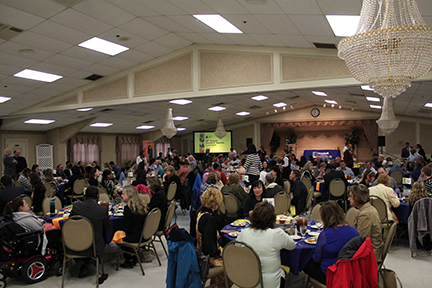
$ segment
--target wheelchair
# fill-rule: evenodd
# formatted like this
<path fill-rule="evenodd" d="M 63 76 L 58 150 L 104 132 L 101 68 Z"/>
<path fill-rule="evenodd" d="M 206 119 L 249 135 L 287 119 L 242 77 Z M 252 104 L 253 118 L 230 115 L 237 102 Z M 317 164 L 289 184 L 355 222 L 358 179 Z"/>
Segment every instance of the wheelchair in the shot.
<path fill-rule="evenodd" d="M 53 275 L 59 276 L 62 275 L 62 270 L 63 252 L 61 240 L 61 230 L 52 230 L 45 232 L 48 242 L 46 248 L 46 254 L 42 256 L 41 249 L 42 251 L 43 231 L 37 231 L 25 232 L 24 228 L 12 221 L 7 220 L 0 223 L 0 288 L 7 287 L 7 277 L 21 278 L 26 282 L 30 284 L 36 283 L 45 280 L 48 276 Z"/>

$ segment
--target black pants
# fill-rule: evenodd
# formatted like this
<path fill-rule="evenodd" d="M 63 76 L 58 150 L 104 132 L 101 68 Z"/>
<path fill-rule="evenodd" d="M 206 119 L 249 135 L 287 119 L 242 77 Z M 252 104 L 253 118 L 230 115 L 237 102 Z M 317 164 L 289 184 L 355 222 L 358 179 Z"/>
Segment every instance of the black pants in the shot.
<path fill-rule="evenodd" d="M 303 269 L 303 273 L 304 272 L 318 281 L 323 284 L 326 284 L 326 276 L 322 270 L 321 271 L 320 263 L 317 263 L 312 260 L 310 260 Z"/>
<path fill-rule="evenodd" d="M 253 182 L 259 180 L 260 175 L 259 177 L 259 175 L 245 174 L 248 175 L 249 180 L 248 183 L 249 185 L 248 186 L 253 184 Z"/>

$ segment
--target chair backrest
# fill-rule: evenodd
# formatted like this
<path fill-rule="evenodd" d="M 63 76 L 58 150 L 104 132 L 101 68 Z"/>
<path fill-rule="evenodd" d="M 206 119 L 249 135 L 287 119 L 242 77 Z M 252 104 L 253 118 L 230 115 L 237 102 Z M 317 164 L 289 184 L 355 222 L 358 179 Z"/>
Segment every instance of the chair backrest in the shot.
<path fill-rule="evenodd" d="M 308 194 L 306 200 L 305 212 L 309 207 L 310 207 L 312 203 L 312 199 L 314 194 L 313 188 L 312 188 L 308 190 Z"/>
<path fill-rule="evenodd" d="M 30 208 L 32 205 L 32 199 L 28 196 L 27 195 L 23 197 L 23 200 L 27 201 L 26 202 L 29 206 Z"/>
<path fill-rule="evenodd" d="M 347 212 L 345 218 L 345 219 L 349 225 L 354 226 L 354 221 L 357 216 L 358 216 L 359 212 L 359 210 L 353 207 L 351 207 Z"/>
<path fill-rule="evenodd" d="M 142 235 L 140 242 L 140 244 L 142 240 L 147 240 L 149 239 L 157 232 L 161 217 L 161 210 L 158 208 L 153 208 L 148 214 L 146 218 L 143 226 Z"/>
<path fill-rule="evenodd" d="M 146 204 L 149 204 L 151 200 L 150 195 L 148 194 L 142 194 L 142 196 Z"/>
<path fill-rule="evenodd" d="M 172 182 L 168 188 L 167 195 L 167 200 L 170 201 L 174 199 L 176 193 L 177 187 L 177 183 L 173 182 Z"/>
<path fill-rule="evenodd" d="M 330 182 L 329 187 L 330 194 L 335 197 L 340 197 L 344 195 L 346 191 L 346 187 L 345 184 L 342 179 L 338 178 L 335 178 Z"/>
<path fill-rule="evenodd" d="M 78 195 L 80 195 L 84 193 L 84 188 L 86 184 L 85 180 L 83 179 L 76 179 L 73 186 L 73 192 Z"/>
<path fill-rule="evenodd" d="M 110 198 L 109 198 L 108 194 L 104 193 L 99 193 L 99 201 L 103 201 L 110 202 Z"/>
<path fill-rule="evenodd" d="M 50 201 L 53 200 L 54 200 L 55 204 L 55 208 L 56 210 L 60 210 L 62 207 L 62 205 L 60 199 L 56 196 L 46 196 L 43 200 L 42 205 L 43 213 L 44 215 L 49 212 L 50 212 Z"/>
<path fill-rule="evenodd" d="M 290 193 L 280 192 L 274 196 L 274 207 L 275 213 L 276 215 L 284 213 L 288 211 L 289 211 L 291 204 L 291 198 L 289 194 Z"/>
<path fill-rule="evenodd" d="M 291 189 L 291 185 L 290 181 L 289 181 L 285 179 L 283 182 L 284 183 L 284 187 L 283 187 L 285 192 L 288 194 L 289 194 Z"/>
<path fill-rule="evenodd" d="M 305 185 L 308 191 L 310 191 L 311 187 L 312 187 L 312 183 L 310 178 L 306 177 L 302 177 L 301 180 Z"/>
<path fill-rule="evenodd" d="M 375 207 L 378 212 L 381 222 L 385 222 L 388 221 L 387 208 L 386 203 L 380 197 L 371 195 L 370 198 L 370 202 L 373 207 Z"/>
<path fill-rule="evenodd" d="M 164 230 L 168 229 L 170 226 L 172 219 L 173 218 L 176 207 L 176 203 L 175 201 L 171 201 L 168 207 L 168 208 L 165 219 Z"/>
<path fill-rule="evenodd" d="M 13 183 L 14 181 L 14 186 L 22 187 L 21 183 L 17 181 L 14 180 Z"/>
<path fill-rule="evenodd" d="M 392 171 L 389 176 L 393 178 L 395 179 L 393 180 L 395 180 L 397 184 L 401 184 L 402 183 L 403 175 L 400 171 Z"/>
<path fill-rule="evenodd" d="M 395 222 L 394 221 L 390 227 L 390 228 L 385 241 L 382 254 L 382 262 L 384 262 L 390 248 L 392 242 L 396 233 L 397 223 Z"/>
<path fill-rule="evenodd" d="M 223 196 L 224 198 L 224 202 L 227 213 L 234 214 L 238 212 L 238 208 L 239 208 L 238 202 L 234 195 L 233 195 L 229 193 L 225 193 Z"/>
<path fill-rule="evenodd" d="M 69 218 L 63 225 L 61 230 L 62 232 L 62 237 L 64 246 L 71 250 L 75 252 L 81 252 L 86 250 L 93 246 L 93 257 L 97 256 L 96 255 L 96 251 L 93 224 L 85 217 L 76 215 Z M 76 232 L 79 231 L 79 233 Z"/>
<path fill-rule="evenodd" d="M 103 187 L 98 187 L 99 194 L 103 194 L 102 193 L 109 195 L 108 194 L 107 190 Z"/>
<path fill-rule="evenodd" d="M 52 189 L 53 191 L 51 184 L 47 182 L 42 183 L 44 184 L 46 190 L 45 192 L 45 196 L 51 195 L 53 193 Z"/>
<path fill-rule="evenodd" d="M 218 209 L 221 213 L 225 214 L 226 213 L 226 209 L 224 201 L 220 202 L 222 203 L 219 203 L 219 209 Z"/>
<path fill-rule="evenodd" d="M 263 282 L 261 264 L 260 259 L 256 252 L 248 244 L 238 241 L 232 241 L 225 246 L 222 255 L 225 278 L 228 288 L 229 286 L 229 281 L 240 287 L 257 287 L 260 283 L 260 287 L 264 287 Z"/>
<path fill-rule="evenodd" d="M 317 220 L 321 221 L 321 217 L 320 212 L 321 204 L 316 204 L 312 210 L 311 215 L 311 220 Z"/>

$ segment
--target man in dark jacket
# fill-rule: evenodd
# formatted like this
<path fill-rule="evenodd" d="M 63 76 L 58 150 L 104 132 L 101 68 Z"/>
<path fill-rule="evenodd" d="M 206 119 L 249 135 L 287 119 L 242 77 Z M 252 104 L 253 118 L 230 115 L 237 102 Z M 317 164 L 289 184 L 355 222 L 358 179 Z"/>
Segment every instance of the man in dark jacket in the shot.
<path fill-rule="evenodd" d="M 7 202 L 9 202 L 17 197 L 18 197 L 24 194 L 24 189 L 21 187 L 12 185 L 12 179 L 10 176 L 6 175 L 1 178 L 1 182 L 0 199 L 0 215 L 4 214 L 3 213 L 4 208 Z"/>
<path fill-rule="evenodd" d="M 295 206 L 296 210 L 296 214 L 299 214 L 305 211 L 308 192 L 307 188 L 305 185 L 300 179 L 301 175 L 299 171 L 297 170 L 293 170 L 290 175 L 290 179 L 292 182 L 291 189 L 291 193 L 293 193 L 293 197 L 291 203 Z"/>
<path fill-rule="evenodd" d="M 108 211 L 108 207 L 98 205 L 99 193 L 97 187 L 91 186 L 86 189 L 86 201 L 75 203 L 70 216 L 77 215 L 83 216 L 90 220 L 93 226 L 96 246 L 96 252 L 99 257 L 103 257 L 105 243 L 103 237 L 103 230 L 109 228 L 111 224 L 109 218 Z M 70 272 L 72 276 L 78 275 L 79 279 L 89 275 L 89 271 L 87 265 L 90 259 L 81 259 L 77 261 L 75 266 L 71 267 Z M 83 251 L 83 256 L 90 255 L 92 254 L 91 250 Z M 101 278 L 105 276 L 103 274 Z"/>

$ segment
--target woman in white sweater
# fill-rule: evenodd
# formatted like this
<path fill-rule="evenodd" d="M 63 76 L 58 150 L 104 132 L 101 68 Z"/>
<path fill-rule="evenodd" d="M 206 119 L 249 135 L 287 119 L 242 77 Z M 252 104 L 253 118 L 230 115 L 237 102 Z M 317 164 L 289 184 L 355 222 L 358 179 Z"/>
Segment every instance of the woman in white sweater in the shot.
<path fill-rule="evenodd" d="M 243 242 L 244 242 L 251 246 L 259 256 L 261 263 L 264 287 L 267 288 L 275 288 L 284 287 L 284 282 L 283 278 L 284 272 L 281 267 L 280 250 L 283 249 L 293 250 L 296 246 L 295 242 L 280 228 L 273 229 L 275 221 L 274 206 L 266 202 L 260 202 L 255 207 L 250 217 L 251 224 L 250 224 L 249 228 L 243 230 L 236 239 Z"/>

